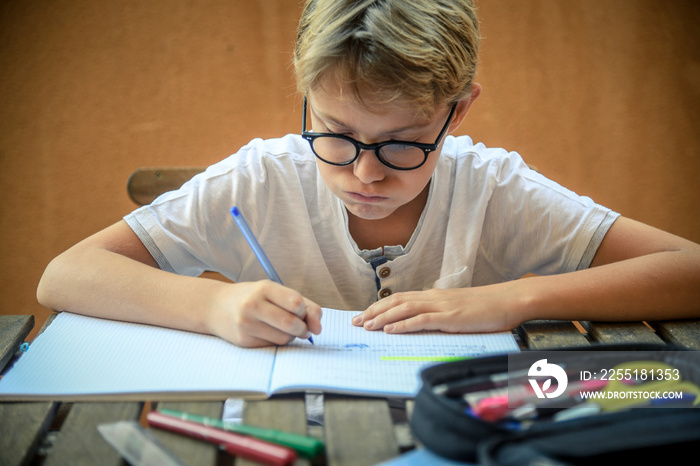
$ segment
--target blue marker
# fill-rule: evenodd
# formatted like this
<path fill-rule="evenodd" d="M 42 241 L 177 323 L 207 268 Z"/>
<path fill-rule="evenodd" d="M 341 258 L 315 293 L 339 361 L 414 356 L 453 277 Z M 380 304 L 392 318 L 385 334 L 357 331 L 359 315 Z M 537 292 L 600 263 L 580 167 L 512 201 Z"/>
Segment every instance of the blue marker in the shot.
<path fill-rule="evenodd" d="M 256 256 L 271 281 L 282 284 L 281 280 L 252 231 L 245 220 L 242 214 L 236 206 L 233 206 L 230 211 L 239 228 L 243 234 Z M 311 335 L 308 340 L 313 344 L 313 340 Z"/>

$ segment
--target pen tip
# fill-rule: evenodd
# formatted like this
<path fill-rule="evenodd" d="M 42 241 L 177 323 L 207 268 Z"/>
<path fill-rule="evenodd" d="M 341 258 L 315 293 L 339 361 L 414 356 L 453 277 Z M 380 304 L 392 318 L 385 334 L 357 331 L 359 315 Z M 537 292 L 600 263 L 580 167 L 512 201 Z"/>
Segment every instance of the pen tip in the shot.
<path fill-rule="evenodd" d="M 313 339 L 311 335 L 308 339 L 309 342 L 313 345 L 315 345 Z"/>

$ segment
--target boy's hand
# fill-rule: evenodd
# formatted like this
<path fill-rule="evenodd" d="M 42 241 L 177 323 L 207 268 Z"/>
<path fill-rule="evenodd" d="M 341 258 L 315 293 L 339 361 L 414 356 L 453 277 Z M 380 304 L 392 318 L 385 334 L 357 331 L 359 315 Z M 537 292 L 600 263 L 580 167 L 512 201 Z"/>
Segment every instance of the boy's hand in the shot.
<path fill-rule="evenodd" d="M 424 330 L 437 330 L 450 333 L 473 333 L 503 331 L 516 327 L 520 322 L 510 320 L 504 301 L 500 297 L 505 292 L 489 286 L 459 289 L 435 289 L 423 291 L 397 293 L 375 303 L 353 319 L 353 324 L 369 330 L 383 330 L 387 333 L 406 333 Z"/>
<path fill-rule="evenodd" d="M 321 330 L 321 306 L 305 298 L 298 292 L 268 280 L 224 285 L 221 292 L 214 294 L 208 325 L 211 333 L 242 347 L 257 347 L 273 345 L 284 345 L 297 338 L 307 339 L 312 334 L 319 334 Z"/>

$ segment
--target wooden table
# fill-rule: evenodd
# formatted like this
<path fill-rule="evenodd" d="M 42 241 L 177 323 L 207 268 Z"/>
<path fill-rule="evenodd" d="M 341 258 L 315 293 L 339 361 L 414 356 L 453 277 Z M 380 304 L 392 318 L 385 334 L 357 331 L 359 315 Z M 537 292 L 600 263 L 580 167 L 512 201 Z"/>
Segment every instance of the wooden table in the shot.
<path fill-rule="evenodd" d="M 98 434 L 96 425 L 123 420 L 143 420 L 145 413 L 158 406 L 214 417 L 221 417 L 224 400 L 213 402 L 159 402 L 152 400 L 141 402 L 0 402 L 0 464 L 6 466 L 33 464 L 52 465 L 124 465 L 119 456 Z M 396 456 L 415 447 L 405 414 L 411 410 L 411 400 L 402 406 L 388 400 L 324 395 L 324 426 L 306 426 L 304 395 L 297 395 L 245 403 L 243 419 L 246 424 L 276 428 L 321 438 L 326 444 L 325 457 L 312 460 L 299 460 L 297 464 L 371 465 Z M 598 343 L 670 343 L 700 351 L 700 320 L 652 323 L 603 323 L 581 322 L 578 327 L 573 323 L 565 321 L 535 321 L 524 324 L 514 332 L 523 350 L 541 350 L 568 347 L 585 347 Z M 208 444 L 153 428 L 156 436 L 173 452 L 190 465 L 252 464 L 244 460 L 236 459 Z M 0 316 L 0 370 L 9 363 L 35 324 L 33 316 Z"/>

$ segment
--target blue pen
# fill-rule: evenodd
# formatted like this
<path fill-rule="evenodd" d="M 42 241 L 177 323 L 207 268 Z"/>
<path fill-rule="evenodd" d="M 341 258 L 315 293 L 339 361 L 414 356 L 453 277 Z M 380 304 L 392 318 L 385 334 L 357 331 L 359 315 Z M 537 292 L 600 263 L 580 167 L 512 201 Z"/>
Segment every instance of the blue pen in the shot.
<path fill-rule="evenodd" d="M 243 234 L 262 266 L 270 280 L 274 281 L 277 283 L 282 284 L 281 280 L 252 231 L 245 220 L 242 214 L 236 206 L 233 206 L 230 211 L 239 228 Z M 313 338 L 310 336 L 308 340 L 313 344 Z"/>

